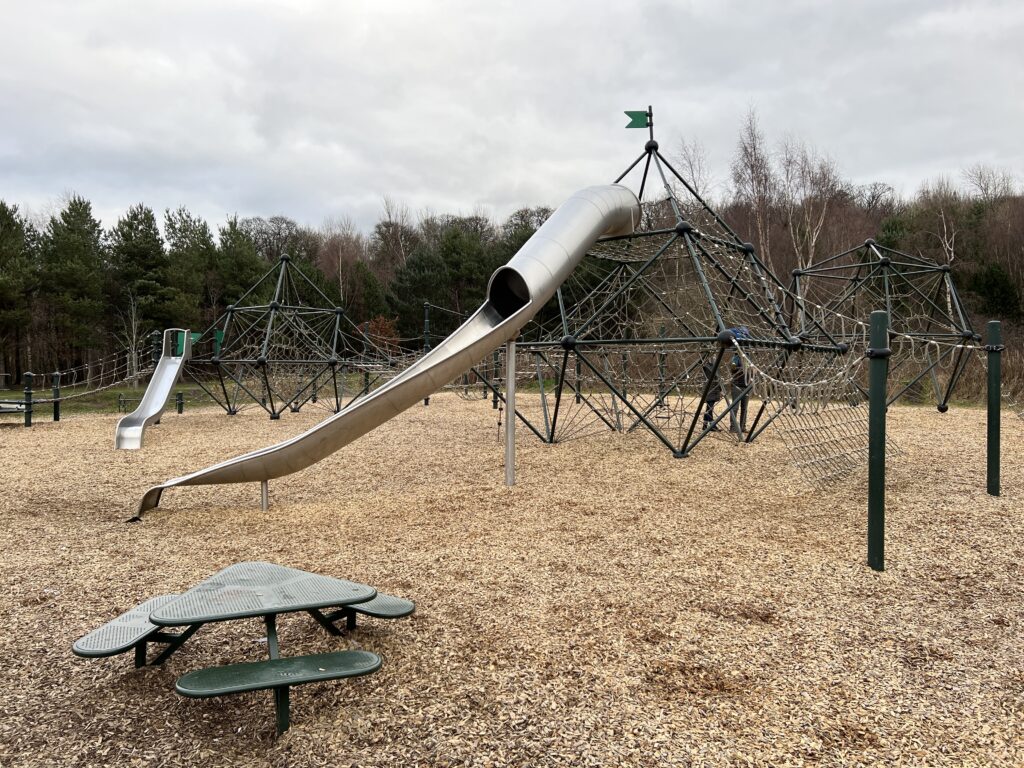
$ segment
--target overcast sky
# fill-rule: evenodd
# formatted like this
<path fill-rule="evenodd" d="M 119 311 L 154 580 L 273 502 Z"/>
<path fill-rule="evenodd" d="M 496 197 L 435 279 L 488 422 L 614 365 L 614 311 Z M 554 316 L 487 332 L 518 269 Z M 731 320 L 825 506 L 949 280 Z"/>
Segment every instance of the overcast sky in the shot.
<path fill-rule="evenodd" d="M 831 155 L 845 175 L 857 181 L 885 180 L 908 194 L 923 180 L 983 161 L 1024 176 L 1024 1 L 871 0 L 867 2 L 693 0 L 603 3 L 559 0 L 270 2 L 209 0 L 162 2 L 5 0 L 0 32 L 0 198 L 44 214 L 69 190 L 87 197 L 107 226 L 130 204 L 142 201 L 159 211 L 182 204 L 217 224 L 228 215 L 287 215 L 316 227 L 328 216 L 349 216 L 364 230 L 377 220 L 384 194 L 404 203 L 414 212 L 484 212 L 500 220 L 518 206 L 558 204 L 579 187 L 611 181 L 642 151 L 646 131 L 626 130 L 623 110 L 654 106 L 657 138 L 670 157 L 683 136 L 705 144 L 719 181 L 726 180 L 741 117 L 753 106 L 772 142 L 794 133 Z"/>

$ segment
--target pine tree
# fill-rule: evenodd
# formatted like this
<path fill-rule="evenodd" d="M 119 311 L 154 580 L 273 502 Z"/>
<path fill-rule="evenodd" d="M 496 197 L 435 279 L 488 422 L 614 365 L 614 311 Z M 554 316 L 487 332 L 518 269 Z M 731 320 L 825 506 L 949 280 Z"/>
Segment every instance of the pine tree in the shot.
<path fill-rule="evenodd" d="M 0 200 L 0 351 L 0 373 L 12 373 L 10 380 L 0 376 L 0 388 L 20 380 L 24 358 L 24 348 L 27 343 L 33 298 L 38 285 L 38 233 L 19 213 L 17 208 Z"/>
<path fill-rule="evenodd" d="M 170 283 L 170 263 L 152 209 L 142 204 L 136 204 L 125 213 L 108 234 L 107 242 L 113 280 L 111 296 L 114 306 L 122 308 L 132 301 L 136 302 L 144 331 L 179 326 L 183 318 L 179 292 Z M 187 307 L 191 311 L 195 311 L 195 307 Z"/>
<path fill-rule="evenodd" d="M 51 218 L 41 239 L 40 289 L 39 294 L 44 312 L 35 319 L 43 327 L 49 340 L 49 353 L 56 366 L 68 366 L 86 361 L 89 351 L 100 348 L 106 340 L 104 281 L 106 268 L 100 222 L 94 218 L 90 202 L 74 194 L 59 215 Z"/>

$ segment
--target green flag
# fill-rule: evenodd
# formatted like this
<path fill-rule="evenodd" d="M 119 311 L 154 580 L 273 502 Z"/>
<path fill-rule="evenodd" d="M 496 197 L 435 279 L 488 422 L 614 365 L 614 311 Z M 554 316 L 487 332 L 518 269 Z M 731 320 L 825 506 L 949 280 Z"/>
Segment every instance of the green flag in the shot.
<path fill-rule="evenodd" d="M 626 111 L 624 112 L 631 121 L 624 127 L 629 128 L 646 128 L 649 126 L 648 119 L 648 113 L 645 109 L 641 111 Z"/>

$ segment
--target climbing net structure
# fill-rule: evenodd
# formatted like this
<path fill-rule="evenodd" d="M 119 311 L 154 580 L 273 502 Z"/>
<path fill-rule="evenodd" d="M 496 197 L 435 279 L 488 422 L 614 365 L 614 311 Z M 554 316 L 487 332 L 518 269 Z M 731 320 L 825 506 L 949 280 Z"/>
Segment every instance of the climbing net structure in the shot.
<path fill-rule="evenodd" d="M 1001 390 L 1003 401 L 1003 406 L 1024 421 L 1024 355 L 1019 348 L 1004 351 L 1002 358 L 1004 384 Z"/>
<path fill-rule="evenodd" d="M 352 322 L 342 307 L 336 307 L 288 256 L 284 256 L 208 329 L 193 342 L 193 355 L 186 368 L 187 374 L 230 415 L 253 403 L 267 411 L 273 420 L 287 409 L 296 412 L 309 402 L 336 412 L 393 376 L 411 360 L 414 354 Z"/>
<path fill-rule="evenodd" d="M 875 310 L 885 310 L 889 319 L 891 355 L 890 361 L 888 402 L 906 397 L 919 401 L 931 397 L 940 411 L 945 411 L 957 385 L 979 350 L 981 338 L 972 328 L 953 281 L 950 267 L 884 247 L 869 239 L 862 245 L 793 273 L 791 313 L 795 330 L 802 337 L 816 340 L 816 328 L 827 327 L 830 337 L 849 343 L 860 338 L 863 329 L 861 325 Z"/>
<path fill-rule="evenodd" d="M 777 421 L 795 461 L 814 481 L 828 481 L 861 462 L 867 451 L 867 421 L 863 387 L 857 386 L 867 343 L 863 324 L 821 323 L 821 315 L 807 314 L 798 333 L 789 322 L 798 298 L 662 156 L 652 133 L 643 153 L 616 181 L 638 175 L 643 227 L 631 236 L 599 240 L 552 301 L 525 330 L 517 346 L 517 386 L 540 397 L 523 397 L 516 416 L 545 443 L 563 441 L 603 431 L 648 431 L 676 456 L 686 456 L 708 438 L 751 442 Z M 503 359 L 472 372 L 499 390 L 494 374 L 504 366 Z"/>

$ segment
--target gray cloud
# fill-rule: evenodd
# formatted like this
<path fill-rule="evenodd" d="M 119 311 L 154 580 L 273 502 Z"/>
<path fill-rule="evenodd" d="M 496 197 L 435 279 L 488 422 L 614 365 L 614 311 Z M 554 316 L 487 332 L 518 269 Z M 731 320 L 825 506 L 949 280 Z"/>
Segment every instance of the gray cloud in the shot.
<path fill-rule="evenodd" d="M 1024 7 L 1015 2 L 936 3 L 925 0 L 898 2 L 624 2 L 606 9 L 586 2 L 181 2 L 96 1 L 17 3 L 5 9 L 0 39 L 0 197 L 38 209 L 69 189 L 89 197 L 108 224 L 129 205 L 140 200 L 158 209 L 184 204 L 217 224 L 226 214 L 261 215 L 284 213 L 314 226 L 327 216 L 350 215 L 364 228 L 376 220 L 384 194 L 403 201 L 413 210 L 487 212 L 499 218 L 522 205 L 556 205 L 576 188 L 613 179 L 642 149 L 644 132 L 623 130 L 623 110 L 654 104 L 659 138 L 670 154 L 682 135 L 706 144 L 719 180 L 725 180 L 740 118 L 753 105 L 769 138 L 798 134 L 833 156 L 844 173 L 857 181 L 887 180 L 910 193 L 922 180 L 981 161 L 1024 172 L 1021 147 Z"/>

